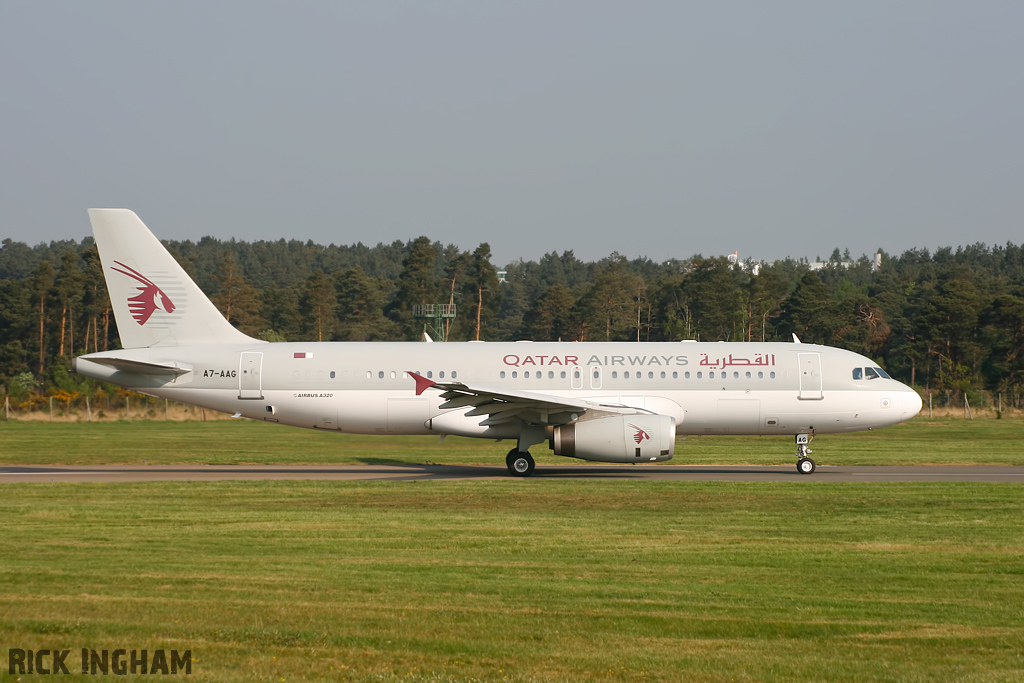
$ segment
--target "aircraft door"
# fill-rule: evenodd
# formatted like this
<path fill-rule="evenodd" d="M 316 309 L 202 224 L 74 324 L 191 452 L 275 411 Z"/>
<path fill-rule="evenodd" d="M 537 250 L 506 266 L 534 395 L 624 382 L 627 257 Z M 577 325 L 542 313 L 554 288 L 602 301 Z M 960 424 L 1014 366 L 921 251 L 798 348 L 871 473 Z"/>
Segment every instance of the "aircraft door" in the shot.
<path fill-rule="evenodd" d="M 590 389 L 602 389 L 602 370 L 601 366 L 590 366 Z"/>
<path fill-rule="evenodd" d="M 259 352 L 241 352 L 239 375 L 239 399 L 263 399 L 261 383 L 261 370 L 263 353 Z"/>
<path fill-rule="evenodd" d="M 819 400 L 823 399 L 820 353 L 798 353 L 800 385 L 799 400 Z"/>
<path fill-rule="evenodd" d="M 583 369 L 579 366 L 573 366 L 571 369 L 571 389 L 582 389 L 583 385 Z"/>

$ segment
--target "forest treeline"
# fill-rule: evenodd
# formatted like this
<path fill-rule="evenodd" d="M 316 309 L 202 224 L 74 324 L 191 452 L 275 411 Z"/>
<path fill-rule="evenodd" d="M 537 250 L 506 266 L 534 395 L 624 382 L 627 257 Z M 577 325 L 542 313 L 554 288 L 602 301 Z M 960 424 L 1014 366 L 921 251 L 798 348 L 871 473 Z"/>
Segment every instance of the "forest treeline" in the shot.
<path fill-rule="evenodd" d="M 805 261 L 733 264 L 723 257 L 657 261 L 646 258 L 630 260 L 616 253 L 596 262 L 583 262 L 570 251 L 509 264 L 501 282 L 486 243 L 469 252 L 421 237 L 406 243 L 329 246 L 297 241 L 223 241 L 207 237 L 199 241 L 170 241 L 164 243 L 235 327 L 269 341 L 416 340 L 423 332 L 423 320 L 413 316 L 414 304 L 455 302 L 458 312 L 447 328 L 449 340 L 584 340 L 665 341 L 685 339 L 737 341 L 799 339 L 849 349 L 876 359 L 894 377 L 928 390 L 963 392 L 978 389 L 1019 393 L 1024 383 L 1024 246 L 973 246 L 883 254 L 880 268 L 865 256 L 855 260 L 836 249 L 824 267 L 813 271 Z M 94 242 L 88 238 L 31 246 L 5 238 L 0 246 L 0 382 L 12 395 L 37 389 L 90 390 L 90 381 L 69 373 L 72 356 L 120 347 Z"/>

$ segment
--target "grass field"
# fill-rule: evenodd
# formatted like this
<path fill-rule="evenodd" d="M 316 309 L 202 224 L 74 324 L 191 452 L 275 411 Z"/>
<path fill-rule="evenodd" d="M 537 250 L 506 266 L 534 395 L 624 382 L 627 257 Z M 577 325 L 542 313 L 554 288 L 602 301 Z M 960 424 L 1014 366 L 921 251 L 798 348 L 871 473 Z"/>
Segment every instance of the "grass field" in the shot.
<path fill-rule="evenodd" d="M 130 421 L 97 423 L 0 422 L 0 464 L 164 464 L 187 463 L 232 464 L 271 463 L 297 464 L 419 462 L 504 465 L 504 456 L 515 442 L 495 442 L 453 437 L 439 445 L 436 437 L 365 436 L 296 429 L 246 420 L 201 422 Z M 844 435 L 821 435 L 813 441 L 814 459 L 821 464 L 852 465 L 881 464 L 1001 464 L 1024 465 L 1024 419 L 965 420 L 952 418 L 932 419 L 917 418 L 909 423 L 882 430 Z M 673 464 L 791 464 L 795 462 L 792 437 L 719 437 L 679 439 Z M 551 455 L 544 445 L 533 449 L 540 466 L 581 462 Z"/>
<path fill-rule="evenodd" d="M 5 647 L 73 649 L 82 648 L 190 648 L 196 659 L 190 680 L 383 680 L 1024 681 L 1024 488 L 1012 483 L 802 484 L 513 480 L 464 482 L 266 482 L 2 485 L 0 489 L 0 640 Z"/>
<path fill-rule="evenodd" d="M 190 680 L 525 681 L 627 680 L 754 681 L 1024 681 L 1024 485 L 945 482 L 869 484 L 627 481 L 511 479 L 470 481 L 12 484 L 0 481 L 0 644 L 29 649 L 78 648 L 191 649 L 196 660 Z M 433 462 L 501 464 L 510 444 L 424 437 L 363 437 L 290 429 L 254 422 L 24 423 L 0 422 L 0 464 Z M 1024 423 L 1018 420 L 920 420 L 878 432 L 817 438 L 815 458 L 829 464 L 1024 463 Z M 791 463 L 791 442 L 786 438 L 709 437 L 679 441 L 675 463 Z M 540 465 L 576 462 L 541 454 Z M 17 680 L 1 667 L 0 680 Z"/>

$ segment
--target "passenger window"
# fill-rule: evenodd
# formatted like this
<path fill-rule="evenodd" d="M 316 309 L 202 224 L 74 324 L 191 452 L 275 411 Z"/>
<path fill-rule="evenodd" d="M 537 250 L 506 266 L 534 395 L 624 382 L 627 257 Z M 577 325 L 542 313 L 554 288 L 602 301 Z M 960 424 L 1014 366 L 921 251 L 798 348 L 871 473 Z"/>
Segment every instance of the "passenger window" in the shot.
<path fill-rule="evenodd" d="M 868 380 L 875 379 L 879 377 L 878 373 L 876 372 L 874 368 L 869 367 L 865 369 L 865 375 Z"/>
<path fill-rule="evenodd" d="M 524 378 L 530 378 L 530 373 L 529 371 L 525 371 L 524 374 Z"/>
<path fill-rule="evenodd" d="M 561 371 L 560 373 L 560 377 L 561 379 L 565 379 L 566 377 L 566 373 L 565 371 Z"/>
<path fill-rule="evenodd" d="M 553 371 L 549 371 L 548 373 L 548 377 L 549 379 L 553 379 L 554 377 L 554 373 Z"/>
<path fill-rule="evenodd" d="M 862 368 L 854 368 L 852 372 L 852 376 L 854 380 L 863 380 L 863 373 Z"/>
<path fill-rule="evenodd" d="M 684 374 L 684 378 L 686 379 L 690 379 L 690 372 L 688 371 L 687 370 Z"/>
<path fill-rule="evenodd" d="M 713 371 L 709 372 L 709 377 L 710 379 L 714 379 L 715 377 L 715 373 L 716 372 Z"/>
<path fill-rule="evenodd" d="M 512 374 L 512 378 L 517 378 L 518 376 L 518 375 L 517 371 L 513 371 Z"/>
<path fill-rule="evenodd" d="M 891 379 L 891 378 L 883 369 L 875 367 L 874 369 L 882 378 Z"/>
<path fill-rule="evenodd" d="M 678 379 L 678 371 L 673 371 L 672 376 L 673 379 Z"/>
<path fill-rule="evenodd" d="M 703 375 L 701 371 L 698 371 L 696 374 L 696 378 L 698 379 L 702 379 L 703 377 Z"/>
<path fill-rule="evenodd" d="M 451 373 L 451 377 L 454 379 L 457 378 L 457 373 L 456 371 L 452 371 Z"/>
<path fill-rule="evenodd" d="M 500 371 L 500 378 L 504 379 L 506 376 L 506 372 L 504 371 Z"/>
<path fill-rule="evenodd" d="M 624 373 L 624 377 L 625 379 L 629 379 L 630 377 L 630 373 L 629 371 L 625 371 Z"/>
<path fill-rule="evenodd" d="M 440 371 L 439 374 L 439 378 L 443 379 L 445 377 L 445 373 L 444 371 Z"/>
<path fill-rule="evenodd" d="M 333 379 L 336 377 L 336 373 L 335 371 L 331 371 L 330 374 L 330 378 Z"/>

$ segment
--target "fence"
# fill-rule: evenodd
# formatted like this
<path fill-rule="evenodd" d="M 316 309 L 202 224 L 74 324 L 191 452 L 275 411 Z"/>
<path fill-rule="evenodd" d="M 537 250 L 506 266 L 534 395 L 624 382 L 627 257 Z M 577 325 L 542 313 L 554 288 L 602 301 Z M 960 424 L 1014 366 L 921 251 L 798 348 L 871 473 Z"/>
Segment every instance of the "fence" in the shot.
<path fill-rule="evenodd" d="M 162 399 L 127 391 L 112 395 L 103 393 L 89 396 L 59 391 L 52 394 L 32 394 L 27 397 L 17 398 L 8 395 L 3 397 L 0 419 L 26 421 L 74 422 L 90 422 L 128 420 L 164 420 L 173 421 L 230 419 L 230 415 L 166 399 Z"/>
<path fill-rule="evenodd" d="M 920 415 L 932 417 L 963 417 L 969 419 L 980 417 L 1024 417 L 1024 394 L 1012 392 L 973 391 L 968 393 L 953 391 L 925 391 L 921 391 L 924 405 Z"/>

